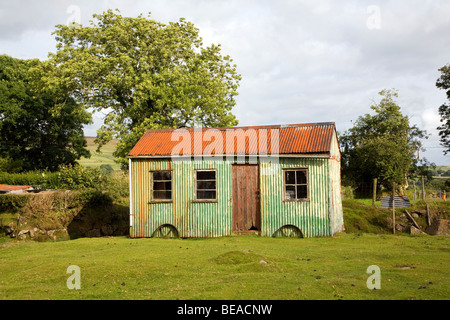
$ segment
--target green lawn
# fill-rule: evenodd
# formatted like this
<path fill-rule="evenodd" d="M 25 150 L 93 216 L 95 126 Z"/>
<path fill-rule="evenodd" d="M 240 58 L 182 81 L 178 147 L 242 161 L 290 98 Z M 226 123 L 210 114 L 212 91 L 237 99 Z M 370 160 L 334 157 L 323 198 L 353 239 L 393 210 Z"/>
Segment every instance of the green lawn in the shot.
<path fill-rule="evenodd" d="M 190 299 L 256 299 L 450 299 L 450 237 L 431 236 L 387 235 L 364 234 L 360 235 L 343 233 L 331 238 L 296 239 L 253 237 L 229 237 L 210 239 L 130 239 L 126 237 L 81 239 L 68 241 L 48 242 L 11 242 L 0 245 L 0 299 Z M 69 290 L 65 284 L 69 276 L 66 272 L 70 265 L 79 265 L 81 272 L 81 290 Z M 368 278 L 367 267 L 377 265 L 381 270 L 381 290 L 368 290 L 366 283 Z"/>

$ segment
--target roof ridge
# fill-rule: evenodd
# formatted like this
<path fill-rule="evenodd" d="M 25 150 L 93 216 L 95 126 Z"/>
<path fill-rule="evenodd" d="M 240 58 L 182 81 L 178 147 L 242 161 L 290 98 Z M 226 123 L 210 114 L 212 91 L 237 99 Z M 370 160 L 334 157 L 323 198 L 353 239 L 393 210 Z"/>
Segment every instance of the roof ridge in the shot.
<path fill-rule="evenodd" d="M 176 130 L 180 130 L 185 129 L 189 131 L 200 130 L 206 130 L 213 129 L 221 131 L 229 130 L 250 129 L 279 129 L 290 128 L 324 126 L 335 126 L 335 122 L 319 122 L 315 123 L 309 123 L 293 124 L 271 125 L 249 126 L 224 127 L 211 127 L 189 128 L 169 128 L 151 129 L 147 129 L 146 132 L 172 132 Z"/>

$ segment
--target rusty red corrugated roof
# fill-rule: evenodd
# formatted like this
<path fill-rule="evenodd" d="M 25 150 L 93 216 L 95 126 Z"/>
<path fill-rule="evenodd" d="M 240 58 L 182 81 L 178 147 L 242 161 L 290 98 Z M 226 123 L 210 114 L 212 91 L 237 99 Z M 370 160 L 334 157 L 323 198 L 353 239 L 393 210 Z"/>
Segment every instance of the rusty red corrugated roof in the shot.
<path fill-rule="evenodd" d="M 321 154 L 330 152 L 332 138 L 335 131 L 335 123 L 328 122 L 326 123 L 317 123 L 282 125 L 237 127 L 227 128 L 207 128 L 195 129 L 191 128 L 177 129 L 160 129 L 148 130 L 130 152 L 129 157 L 188 155 L 224 155 L 228 154 L 243 155 L 280 154 Z"/>
<path fill-rule="evenodd" d="M 0 184 L 0 190 L 7 191 L 17 191 L 21 190 L 24 191 L 29 189 L 33 187 L 29 186 L 24 186 L 8 185 Z"/>

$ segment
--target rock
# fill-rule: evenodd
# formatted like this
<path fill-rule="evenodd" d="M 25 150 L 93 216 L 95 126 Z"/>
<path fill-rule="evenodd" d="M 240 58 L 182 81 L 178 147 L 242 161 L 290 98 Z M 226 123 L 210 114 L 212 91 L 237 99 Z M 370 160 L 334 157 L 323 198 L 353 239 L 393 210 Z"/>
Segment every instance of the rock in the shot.
<path fill-rule="evenodd" d="M 107 236 L 111 236 L 112 235 L 114 231 L 112 226 L 110 224 L 106 224 L 101 227 L 101 231 L 103 235 Z"/>
<path fill-rule="evenodd" d="M 14 228 L 12 226 L 8 225 L 4 225 L 2 228 L 3 232 L 7 235 L 10 235 L 14 233 Z"/>
<path fill-rule="evenodd" d="M 56 238 L 55 234 L 54 234 L 56 230 L 51 230 L 47 231 L 47 234 L 50 239 L 55 240 L 56 240 Z"/>
<path fill-rule="evenodd" d="M 426 234 L 423 231 L 413 226 L 410 226 L 409 233 L 415 235 L 422 234 Z"/>
<path fill-rule="evenodd" d="M 430 235 L 439 235 L 450 236 L 450 220 L 444 219 L 434 219 L 430 226 L 425 229 L 426 233 Z"/>
<path fill-rule="evenodd" d="M 412 213 L 412 217 L 416 219 L 420 217 L 419 216 L 417 213 Z"/>
<path fill-rule="evenodd" d="M 395 230 L 396 229 L 397 231 L 404 232 L 405 230 L 406 226 L 402 224 L 396 224 Z"/>
<path fill-rule="evenodd" d="M 29 233 L 29 230 L 21 230 L 18 234 L 19 237 L 23 235 L 27 235 L 25 234 Z"/>

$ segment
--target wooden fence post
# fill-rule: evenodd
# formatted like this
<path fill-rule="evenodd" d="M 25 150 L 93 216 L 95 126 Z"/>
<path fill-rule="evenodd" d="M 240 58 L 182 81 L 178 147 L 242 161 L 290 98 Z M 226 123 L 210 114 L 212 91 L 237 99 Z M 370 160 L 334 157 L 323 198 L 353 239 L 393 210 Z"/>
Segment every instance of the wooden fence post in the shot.
<path fill-rule="evenodd" d="M 377 179 L 376 177 L 373 181 L 373 194 L 372 205 L 375 206 L 376 206 L 376 202 L 377 186 Z"/>
<path fill-rule="evenodd" d="M 393 185 L 392 200 L 392 212 L 393 230 L 393 234 L 395 234 L 395 199 L 396 185 L 394 181 Z"/>
<path fill-rule="evenodd" d="M 422 189 L 422 197 L 425 202 L 426 199 L 425 189 L 424 176 L 421 177 Z"/>

